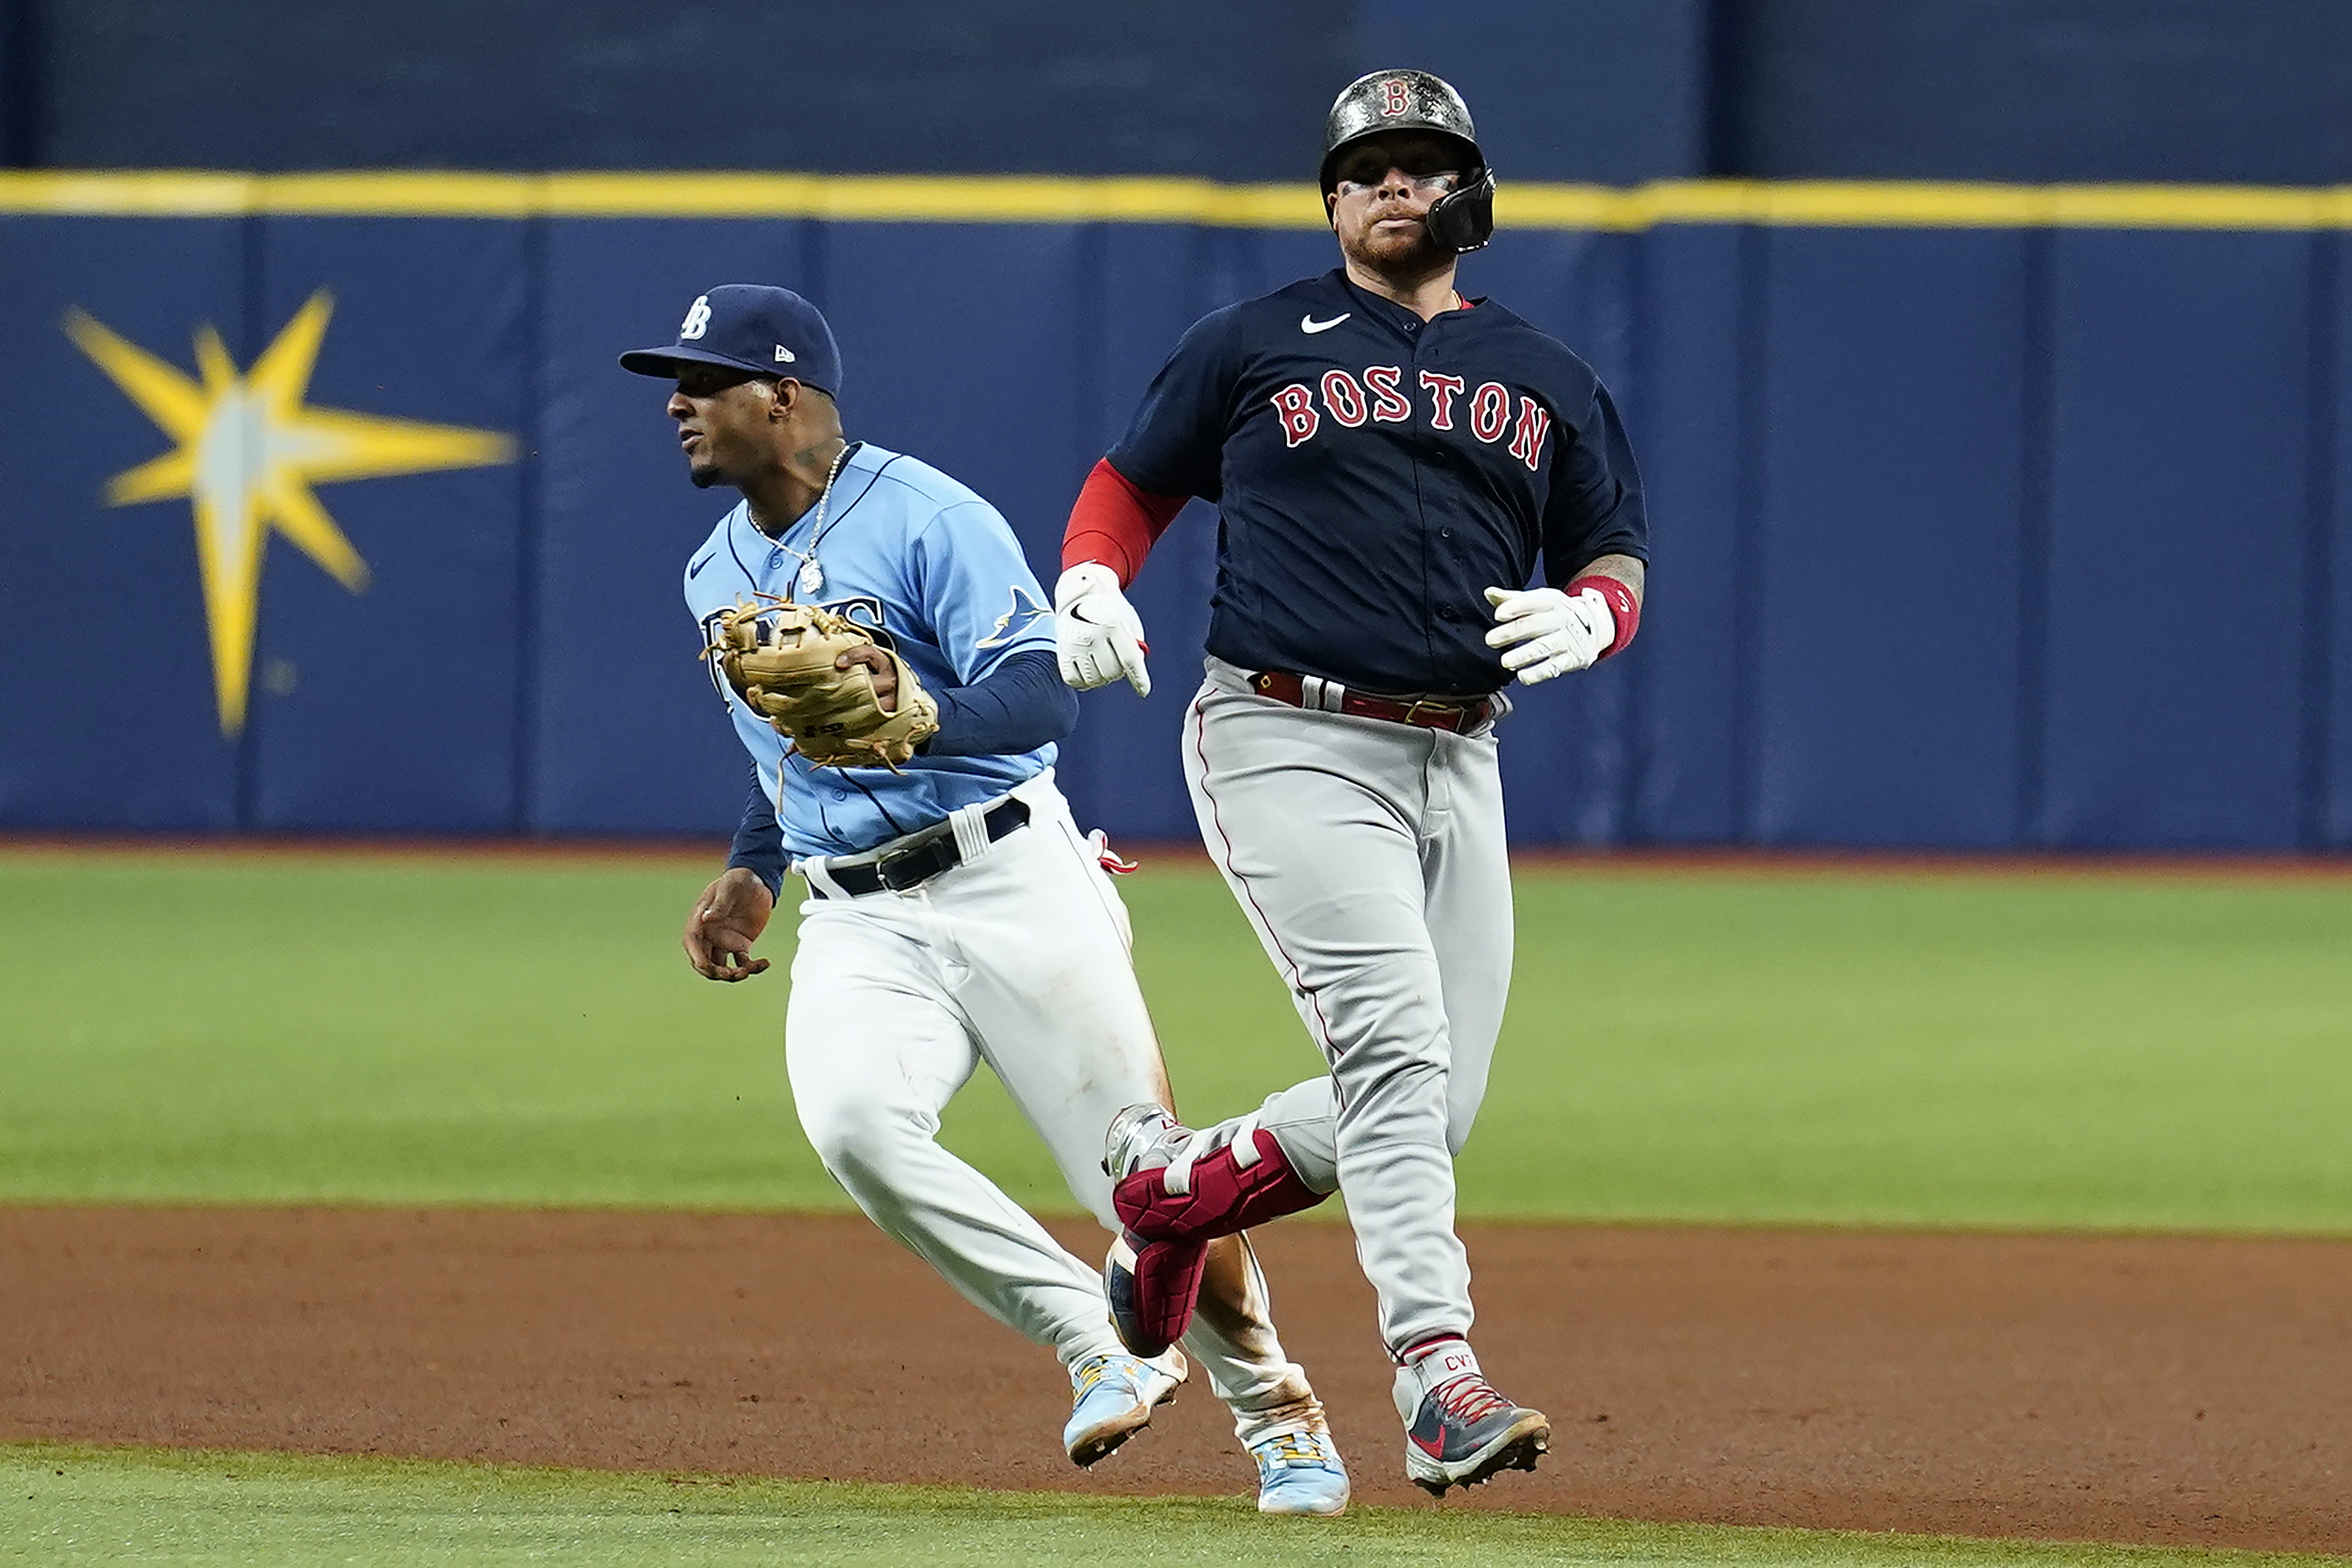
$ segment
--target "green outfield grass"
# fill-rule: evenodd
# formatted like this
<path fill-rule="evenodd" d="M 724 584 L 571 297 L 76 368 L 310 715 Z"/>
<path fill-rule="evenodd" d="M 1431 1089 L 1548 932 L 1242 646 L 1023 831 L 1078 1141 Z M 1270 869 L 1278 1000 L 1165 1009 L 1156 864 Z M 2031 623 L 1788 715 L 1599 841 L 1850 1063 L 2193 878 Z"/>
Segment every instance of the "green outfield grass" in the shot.
<path fill-rule="evenodd" d="M 0 1559 L 81 1566 L 162 1562 L 255 1568 L 527 1563 L 577 1568 L 650 1563 L 942 1568 L 950 1564 L 1349 1565 L 1352 1568 L 1484 1568 L 1485 1564 L 1847 1566 L 1864 1568 L 2266 1568 L 2346 1562 L 2340 1558 L 1621 1522 L 1433 1508 L 1359 1510 L 1338 1521 L 1266 1521 L 1241 1500 L 1129 1500 L 921 1488 L 629 1475 L 411 1461 L 0 1445 Z"/>
<path fill-rule="evenodd" d="M 1475 1216 L 2352 1231 L 2352 883 L 2021 874 L 1912 877 L 1534 869 L 1519 878 L 1518 982 L 1491 1094 L 1462 1169 L 1462 1209 Z M 775 973 L 728 988 L 693 977 L 675 945 L 686 905 L 709 874 L 704 862 L 88 856 L 16 851 L 0 854 L 0 1190 L 9 1200 L 304 1201 L 840 1207 L 845 1200 L 807 1152 L 792 1116 L 779 1044 L 789 931 L 771 938 Z M 1223 888 L 1203 868 L 1165 860 L 1126 880 L 1144 979 L 1187 1111 L 1221 1115 L 1317 1067 L 1301 1028 Z M 984 1075 L 950 1113 L 949 1140 L 1038 1207 L 1071 1209 L 1044 1154 Z"/>

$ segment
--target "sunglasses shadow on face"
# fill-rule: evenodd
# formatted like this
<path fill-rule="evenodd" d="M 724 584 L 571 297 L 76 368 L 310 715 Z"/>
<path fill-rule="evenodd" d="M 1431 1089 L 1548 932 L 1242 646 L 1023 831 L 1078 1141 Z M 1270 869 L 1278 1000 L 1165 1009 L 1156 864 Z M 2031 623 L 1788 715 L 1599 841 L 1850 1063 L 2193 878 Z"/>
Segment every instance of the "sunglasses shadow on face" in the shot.
<path fill-rule="evenodd" d="M 1333 172 L 1336 181 L 1362 185 L 1377 184 L 1392 168 L 1415 178 L 1449 173 L 1458 174 L 1462 167 L 1465 149 L 1444 139 L 1423 135 L 1390 133 L 1377 137 L 1342 156 Z"/>
<path fill-rule="evenodd" d="M 1447 170 L 1434 173 L 1406 174 L 1406 182 L 1418 194 L 1433 197 L 1449 193 L 1460 185 L 1460 175 L 1456 171 Z M 1335 195 L 1344 197 L 1374 191 L 1385 185 L 1389 175 L 1384 172 L 1370 179 L 1360 181 L 1342 179 L 1336 183 Z"/>
<path fill-rule="evenodd" d="M 677 391 L 689 397 L 703 398 L 716 395 L 730 388 L 757 380 L 765 380 L 752 373 L 707 365 L 679 364 L 676 378 Z"/>

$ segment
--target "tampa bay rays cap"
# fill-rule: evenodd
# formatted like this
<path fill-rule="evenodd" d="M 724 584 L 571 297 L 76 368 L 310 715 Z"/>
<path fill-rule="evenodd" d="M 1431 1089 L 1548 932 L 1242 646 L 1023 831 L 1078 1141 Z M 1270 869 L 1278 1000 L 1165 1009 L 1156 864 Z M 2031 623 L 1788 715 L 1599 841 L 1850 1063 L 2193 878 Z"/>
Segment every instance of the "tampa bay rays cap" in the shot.
<path fill-rule="evenodd" d="M 681 362 L 717 364 L 778 378 L 791 378 L 838 398 L 842 374 L 839 349 L 827 321 L 813 304 L 791 289 L 768 285 L 728 284 L 712 287 L 694 299 L 680 324 L 675 345 L 626 352 L 618 360 L 625 371 L 668 379 Z"/>

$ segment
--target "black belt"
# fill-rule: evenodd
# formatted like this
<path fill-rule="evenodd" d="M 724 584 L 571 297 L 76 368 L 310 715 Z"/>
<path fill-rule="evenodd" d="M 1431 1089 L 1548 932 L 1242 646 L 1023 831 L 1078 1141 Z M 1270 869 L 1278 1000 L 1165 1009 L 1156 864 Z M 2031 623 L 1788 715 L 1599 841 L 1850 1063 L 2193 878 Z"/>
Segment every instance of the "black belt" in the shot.
<path fill-rule="evenodd" d="M 859 865 L 827 864 L 825 873 L 840 890 L 854 897 L 887 890 L 903 893 L 961 864 L 963 858 L 950 824 L 942 823 L 930 829 L 916 843 Z M 998 841 L 1028 824 L 1032 814 L 1026 802 L 1010 797 L 986 812 L 982 819 L 989 842 Z M 820 899 L 833 896 L 813 878 L 810 889 Z"/>

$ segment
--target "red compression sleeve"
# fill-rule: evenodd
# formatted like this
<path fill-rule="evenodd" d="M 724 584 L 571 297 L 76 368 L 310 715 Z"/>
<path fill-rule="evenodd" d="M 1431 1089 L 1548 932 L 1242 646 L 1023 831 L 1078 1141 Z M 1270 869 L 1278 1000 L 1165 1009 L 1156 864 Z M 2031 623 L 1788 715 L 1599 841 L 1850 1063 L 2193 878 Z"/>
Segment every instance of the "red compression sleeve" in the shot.
<path fill-rule="evenodd" d="M 1622 649 L 1633 639 L 1640 621 L 1640 604 L 1630 587 L 1617 578 L 1597 574 L 1579 576 L 1569 584 L 1565 591 L 1571 598 L 1588 588 L 1598 591 L 1609 605 L 1616 628 L 1614 639 L 1600 657 L 1604 658 Z"/>
<path fill-rule="evenodd" d="M 1139 489 L 1104 458 L 1096 463 L 1074 504 L 1063 542 L 1062 563 L 1065 570 L 1088 561 L 1110 565 L 1124 587 L 1139 569 L 1150 549 L 1187 501 L 1187 497 L 1157 495 Z"/>

